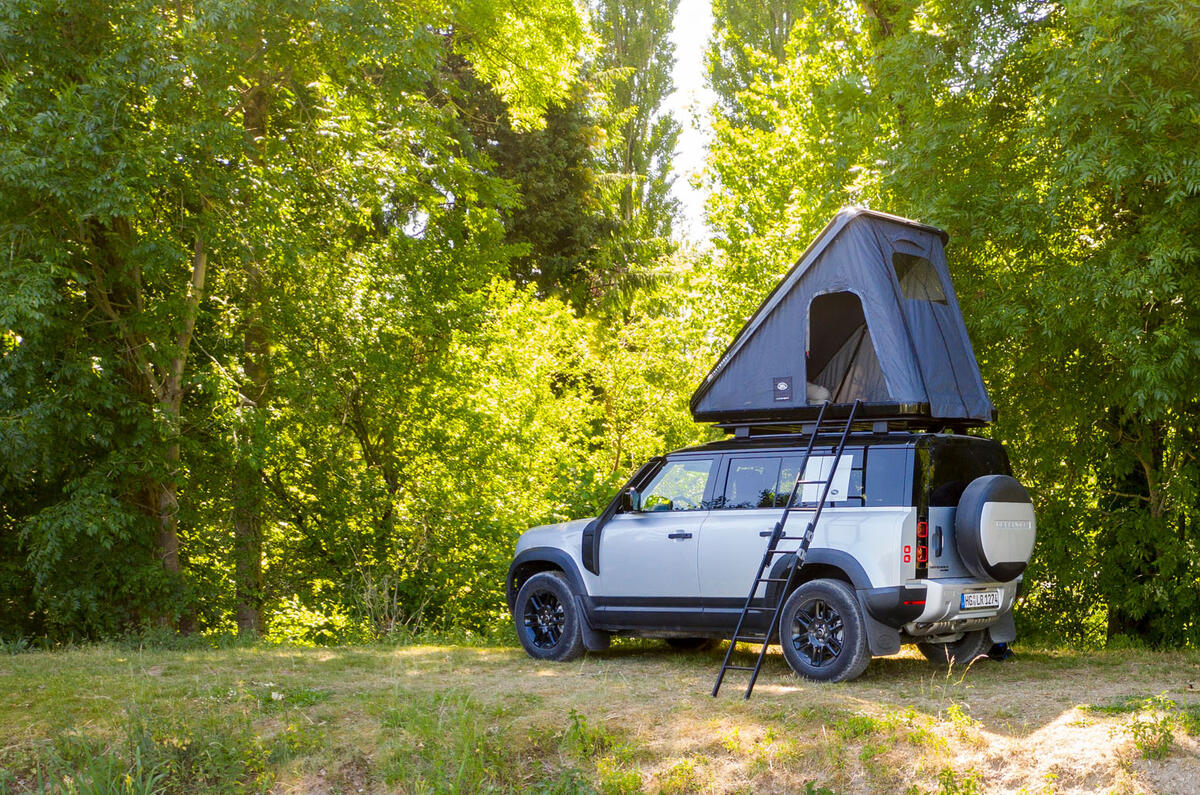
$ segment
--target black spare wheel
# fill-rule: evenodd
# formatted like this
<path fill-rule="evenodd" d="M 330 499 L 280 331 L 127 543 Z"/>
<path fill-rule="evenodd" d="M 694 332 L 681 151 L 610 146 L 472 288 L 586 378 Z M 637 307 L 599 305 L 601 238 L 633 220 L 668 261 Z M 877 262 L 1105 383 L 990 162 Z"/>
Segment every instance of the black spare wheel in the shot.
<path fill-rule="evenodd" d="M 864 671 L 871 658 L 867 648 L 864 622 L 853 590 L 842 581 L 829 579 L 818 579 L 803 584 L 792 593 L 785 602 L 780 615 L 779 638 L 785 659 L 797 674 L 812 680 L 838 682 L 856 678 Z"/>
<path fill-rule="evenodd" d="M 541 660 L 566 661 L 580 656 L 584 650 L 579 613 L 571 590 L 561 572 L 549 571 L 535 574 L 521 586 L 514 604 L 514 619 L 520 643 L 530 656 Z"/>
<path fill-rule="evenodd" d="M 919 650 L 932 663 L 943 666 L 952 665 L 968 665 L 974 660 L 985 653 L 990 646 L 990 640 L 986 630 L 975 630 L 964 633 L 960 639 L 947 643 L 922 642 L 917 644 Z"/>
<path fill-rule="evenodd" d="M 1023 572 L 1029 560 L 1036 536 L 1036 522 L 1030 497 L 1018 481 L 1008 475 L 989 475 L 974 479 L 965 489 L 958 503 L 955 520 L 955 531 L 957 550 L 964 565 L 975 577 L 1003 582 L 1011 581 Z"/>

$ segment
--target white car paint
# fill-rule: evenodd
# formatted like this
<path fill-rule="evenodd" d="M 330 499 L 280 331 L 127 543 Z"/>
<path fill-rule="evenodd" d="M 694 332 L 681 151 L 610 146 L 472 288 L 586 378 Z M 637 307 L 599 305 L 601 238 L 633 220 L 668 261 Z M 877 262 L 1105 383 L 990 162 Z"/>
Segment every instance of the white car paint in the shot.
<path fill-rule="evenodd" d="M 862 565 L 872 587 L 904 585 L 915 573 L 915 563 L 911 551 L 907 563 L 895 552 L 906 545 L 912 550 L 915 545 L 916 511 L 912 508 L 868 507 L 827 508 L 823 512 L 811 545 L 812 550 L 823 549 L 844 551 Z M 769 539 L 759 534 L 770 531 L 783 514 L 782 509 L 712 510 L 700 531 L 699 572 L 702 594 L 707 598 L 745 597 L 747 588 L 755 574 Z M 785 527 L 786 535 L 803 535 L 810 514 L 799 512 L 793 514 Z M 800 541 L 782 540 L 777 548 L 786 551 L 797 551 Z M 757 596 L 765 596 L 765 586 L 761 584 Z"/>
<path fill-rule="evenodd" d="M 697 569 L 697 552 L 702 527 L 710 511 L 695 510 L 691 511 L 658 511 L 615 514 L 602 530 L 599 550 L 600 576 L 585 576 L 585 583 L 593 596 L 623 596 L 700 598 L 700 582 Z M 578 546 L 571 554 L 577 559 L 579 552 Z M 688 537 L 671 539 L 671 535 Z"/>

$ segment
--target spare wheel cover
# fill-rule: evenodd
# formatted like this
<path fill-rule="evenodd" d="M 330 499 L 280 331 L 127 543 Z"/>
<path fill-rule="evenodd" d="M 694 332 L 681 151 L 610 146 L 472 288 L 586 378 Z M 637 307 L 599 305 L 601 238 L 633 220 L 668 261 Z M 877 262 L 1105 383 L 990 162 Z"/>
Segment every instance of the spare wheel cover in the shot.
<path fill-rule="evenodd" d="M 1013 580 L 1023 572 L 1027 565 L 1036 535 L 1036 523 L 1030 497 L 1018 481 L 1008 475 L 989 475 L 974 479 L 963 492 L 956 511 L 955 524 L 957 550 L 964 565 L 976 577 L 1004 582 Z"/>

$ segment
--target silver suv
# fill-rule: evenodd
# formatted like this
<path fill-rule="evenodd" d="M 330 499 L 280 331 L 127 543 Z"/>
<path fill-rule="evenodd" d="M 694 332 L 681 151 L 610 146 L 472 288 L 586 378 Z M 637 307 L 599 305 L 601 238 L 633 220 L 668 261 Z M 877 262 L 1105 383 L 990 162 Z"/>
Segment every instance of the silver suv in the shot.
<path fill-rule="evenodd" d="M 995 643 L 1014 640 L 1012 608 L 1037 530 L 1030 497 L 1012 475 L 1004 448 L 995 441 L 963 434 L 877 430 L 850 434 L 840 460 L 835 456 L 837 438 L 819 436 L 802 474 L 808 436 L 781 434 L 736 438 L 677 451 L 649 461 L 634 475 L 599 517 L 534 528 L 520 536 L 507 579 L 507 597 L 522 647 L 534 658 L 562 661 L 606 647 L 612 634 L 665 638 L 679 648 L 697 648 L 730 636 L 748 602 L 745 627 L 763 634 L 774 606 L 781 605 L 775 637 L 792 669 L 809 680 L 842 681 L 860 676 L 873 656 L 897 653 L 904 643 L 914 643 L 929 659 L 943 663 L 969 661 Z M 830 488 L 803 565 L 789 576 L 798 558 L 785 552 L 772 558 L 771 576 L 747 599 L 771 535 L 797 480 L 827 480 Z M 793 506 L 814 505 L 820 498 L 817 486 L 797 487 Z"/>

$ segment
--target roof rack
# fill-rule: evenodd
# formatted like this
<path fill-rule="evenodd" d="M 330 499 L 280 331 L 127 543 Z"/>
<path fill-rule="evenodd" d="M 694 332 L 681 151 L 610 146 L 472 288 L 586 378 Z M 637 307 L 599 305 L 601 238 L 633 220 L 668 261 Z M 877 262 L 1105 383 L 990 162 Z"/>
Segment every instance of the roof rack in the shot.
<path fill-rule="evenodd" d="M 928 404 L 861 404 L 850 431 L 856 434 L 870 433 L 874 434 L 908 432 L 934 432 L 945 431 L 963 433 L 969 428 L 984 426 L 985 422 L 968 418 L 939 418 L 928 415 Z M 817 428 L 816 416 L 809 418 L 780 419 L 748 418 L 714 423 L 716 427 L 739 438 L 790 435 L 810 435 Z M 849 419 L 850 404 L 830 405 L 825 419 Z"/>

